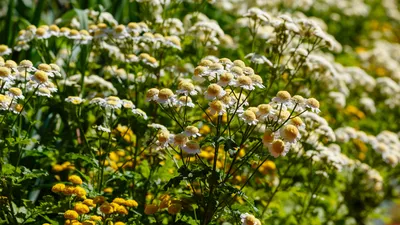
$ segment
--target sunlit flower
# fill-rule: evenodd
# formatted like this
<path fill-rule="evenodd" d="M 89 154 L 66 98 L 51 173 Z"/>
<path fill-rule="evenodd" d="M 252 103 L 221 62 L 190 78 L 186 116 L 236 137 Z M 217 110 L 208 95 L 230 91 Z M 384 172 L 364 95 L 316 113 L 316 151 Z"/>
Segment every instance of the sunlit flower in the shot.
<path fill-rule="evenodd" d="M 320 112 L 319 107 L 320 106 L 319 101 L 314 98 L 310 98 L 306 100 L 306 107 L 311 109 L 313 112 L 318 113 Z"/>
<path fill-rule="evenodd" d="M 145 120 L 149 119 L 148 118 L 147 114 L 142 110 L 137 108 L 136 109 L 132 109 L 132 113 L 136 115 L 138 115 L 144 119 Z"/>
<path fill-rule="evenodd" d="M 216 115 L 214 114 L 223 115 L 225 112 L 226 114 L 225 106 L 222 101 L 217 100 L 213 100 L 213 101 L 209 103 L 209 107 L 208 110 L 209 110 L 211 115 Z"/>
<path fill-rule="evenodd" d="M 74 220 L 78 218 L 79 216 L 78 212 L 77 212 L 74 210 L 67 210 L 64 214 L 64 218 Z"/>
<path fill-rule="evenodd" d="M 281 138 L 290 143 L 294 143 L 298 141 L 300 138 L 301 137 L 298 128 L 294 125 L 288 124 L 279 129 L 279 131 Z"/>
<path fill-rule="evenodd" d="M 191 95 L 196 95 L 197 93 L 193 84 L 189 82 L 181 81 L 183 82 L 180 82 L 178 86 L 178 90 L 176 91 L 178 94 L 182 94 L 186 96 Z"/>
<path fill-rule="evenodd" d="M 157 101 L 158 99 L 159 90 L 156 88 L 153 88 L 149 89 L 146 93 L 146 101 Z"/>
<path fill-rule="evenodd" d="M 196 154 L 200 153 L 200 146 L 198 142 L 192 140 L 187 142 L 186 143 L 182 148 L 186 153 L 191 154 Z"/>
<path fill-rule="evenodd" d="M 192 99 L 188 96 L 183 96 L 179 97 L 175 103 L 178 106 L 185 106 L 193 108 L 195 106 L 192 101 Z"/>
<path fill-rule="evenodd" d="M 167 105 L 173 104 L 175 101 L 175 96 L 171 89 L 165 88 L 164 88 L 159 91 L 157 100 L 155 100 L 159 103 Z"/>
<path fill-rule="evenodd" d="M 8 94 L 11 98 L 18 99 L 24 99 L 24 97 L 21 89 L 19 88 L 13 87 L 8 90 Z"/>
<path fill-rule="evenodd" d="M 246 214 L 241 214 L 240 218 L 241 218 L 242 225 L 261 225 L 261 224 L 260 220 L 256 218 L 252 215 L 248 213 L 244 213 Z"/>
<path fill-rule="evenodd" d="M 247 76 L 241 75 L 243 76 L 238 76 L 236 82 L 234 86 L 237 87 L 244 88 L 242 89 L 249 90 L 253 90 L 255 89 L 254 86 L 252 79 L 248 76 Z"/>
<path fill-rule="evenodd" d="M 256 114 L 251 110 L 248 109 L 245 111 L 239 116 L 246 124 L 251 125 L 255 125 L 259 122 L 258 121 L 256 117 Z"/>
<path fill-rule="evenodd" d="M 169 138 L 170 139 L 169 142 L 175 145 L 181 146 L 181 147 L 185 145 L 186 144 L 188 140 L 187 136 L 183 133 L 179 133 L 181 134 L 174 134 L 176 135 L 171 134 Z"/>
<path fill-rule="evenodd" d="M 189 137 L 198 137 L 202 135 L 199 133 L 199 129 L 197 127 L 193 126 L 187 126 L 185 129 L 184 134 L 188 136 Z"/>
<path fill-rule="evenodd" d="M 8 55 L 11 54 L 12 50 L 6 45 L 0 45 L 0 56 Z"/>
<path fill-rule="evenodd" d="M 207 90 L 204 94 L 207 100 L 213 100 L 217 98 L 222 98 L 226 93 L 223 89 L 222 87 L 217 84 L 210 84 L 207 89 Z"/>
<path fill-rule="evenodd" d="M 68 102 L 73 103 L 71 104 L 77 105 L 81 104 L 84 100 L 81 98 L 77 96 L 70 96 L 66 98 L 65 101 Z"/>
<path fill-rule="evenodd" d="M 290 146 L 289 144 L 285 144 L 285 143 L 283 140 L 279 139 L 275 139 L 272 143 L 268 145 L 268 147 L 270 154 L 276 158 L 280 156 L 285 156 L 289 150 Z"/>

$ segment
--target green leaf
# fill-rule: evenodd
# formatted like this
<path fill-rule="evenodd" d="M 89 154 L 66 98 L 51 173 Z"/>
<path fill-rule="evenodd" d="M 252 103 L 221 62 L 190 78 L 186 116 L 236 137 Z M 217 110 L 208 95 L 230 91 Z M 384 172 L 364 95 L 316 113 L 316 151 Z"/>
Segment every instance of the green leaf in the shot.
<path fill-rule="evenodd" d="M 10 175 L 14 173 L 15 171 L 16 173 L 16 169 L 13 165 L 9 164 L 5 164 L 4 166 L 3 164 L 2 171 L 1 170 L 2 174 L 6 175 Z"/>
<path fill-rule="evenodd" d="M 80 29 L 88 29 L 88 19 L 87 14 L 84 10 L 78 9 L 74 9 L 78 17 L 78 19 L 80 23 Z"/>

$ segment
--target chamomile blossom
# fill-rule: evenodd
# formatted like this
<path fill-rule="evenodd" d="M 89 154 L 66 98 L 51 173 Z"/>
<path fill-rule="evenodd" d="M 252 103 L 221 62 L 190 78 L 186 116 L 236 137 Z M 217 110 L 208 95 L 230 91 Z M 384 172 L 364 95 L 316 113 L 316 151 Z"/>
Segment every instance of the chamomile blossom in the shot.
<path fill-rule="evenodd" d="M 149 119 L 148 118 L 147 114 L 142 110 L 137 108 L 133 109 L 132 108 L 132 113 L 136 115 L 138 115 L 144 119 L 145 120 Z"/>
<path fill-rule="evenodd" d="M 14 99 L 24 99 L 24 96 L 21 89 L 16 87 L 13 87 L 9 89 L 7 94 Z"/>
<path fill-rule="evenodd" d="M 246 124 L 251 125 L 257 125 L 258 121 L 256 115 L 253 110 L 248 109 L 245 111 L 239 116 Z"/>
<path fill-rule="evenodd" d="M 189 137 L 199 137 L 202 135 L 199 133 L 199 129 L 197 127 L 193 126 L 187 126 L 184 131 L 184 134 Z"/>
<path fill-rule="evenodd" d="M 191 154 L 191 155 L 200 153 L 200 146 L 198 142 L 191 140 L 187 142 L 186 143 L 183 147 L 182 145 L 182 151 L 183 149 L 186 153 Z"/>
<path fill-rule="evenodd" d="M 8 55 L 11 54 L 12 50 L 6 45 L 0 45 L 0 56 Z"/>
<path fill-rule="evenodd" d="M 207 89 L 205 93 L 204 94 L 206 98 L 206 99 L 210 100 L 214 100 L 214 99 L 223 97 L 226 93 L 223 89 L 222 87 L 217 84 L 210 84 Z"/>
<path fill-rule="evenodd" d="M 84 102 L 84 100 L 78 96 L 69 96 L 64 100 L 67 102 L 71 103 L 75 105 L 78 105 Z"/>

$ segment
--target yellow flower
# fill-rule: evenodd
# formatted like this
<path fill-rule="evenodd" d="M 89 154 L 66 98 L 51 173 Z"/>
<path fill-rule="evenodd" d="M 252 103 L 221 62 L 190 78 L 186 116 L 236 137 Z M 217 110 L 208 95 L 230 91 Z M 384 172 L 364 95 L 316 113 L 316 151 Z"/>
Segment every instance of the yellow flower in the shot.
<path fill-rule="evenodd" d="M 93 201 L 94 204 L 101 204 L 105 202 L 106 200 L 107 199 L 103 196 L 98 196 L 94 198 Z"/>
<path fill-rule="evenodd" d="M 91 215 L 90 220 L 95 221 L 102 221 L 102 217 L 100 216 L 92 216 Z"/>
<path fill-rule="evenodd" d="M 96 222 L 87 220 L 82 223 L 84 225 L 96 225 Z"/>
<path fill-rule="evenodd" d="M 138 203 L 134 200 L 126 200 L 125 203 L 126 206 L 131 207 L 138 207 Z"/>
<path fill-rule="evenodd" d="M 125 225 L 125 223 L 119 221 L 114 224 L 115 225 Z"/>
<path fill-rule="evenodd" d="M 75 187 L 71 186 L 66 186 L 62 191 L 63 194 L 67 195 L 71 195 L 75 193 Z"/>
<path fill-rule="evenodd" d="M 57 193 L 63 192 L 63 191 L 65 188 L 66 187 L 65 184 L 59 183 L 57 184 L 55 184 L 52 188 L 52 192 Z"/>
<path fill-rule="evenodd" d="M 77 212 L 73 210 L 67 210 L 64 214 L 64 218 L 74 220 L 78 218 L 79 216 L 78 212 Z"/>
<path fill-rule="evenodd" d="M 79 185 L 81 185 L 83 183 L 81 178 L 80 177 L 76 175 L 71 175 L 73 176 L 69 176 L 68 180 L 74 184 Z"/>
<path fill-rule="evenodd" d="M 113 192 L 113 188 L 109 187 L 105 188 L 102 190 L 106 193 L 112 193 Z"/>
<path fill-rule="evenodd" d="M 104 213 L 105 214 L 110 214 L 114 212 L 114 209 L 112 205 L 107 202 L 104 202 L 100 207 L 100 211 Z"/>
<path fill-rule="evenodd" d="M 88 206 L 82 203 L 76 203 L 74 207 L 74 209 L 77 213 L 78 211 L 78 214 L 84 214 L 89 213 L 90 210 Z"/>
<path fill-rule="evenodd" d="M 76 187 L 75 188 L 74 194 L 75 194 L 79 197 L 85 199 L 86 199 L 86 192 L 84 188 L 78 186 Z"/>
<path fill-rule="evenodd" d="M 172 203 L 168 208 L 168 213 L 173 215 L 179 213 L 181 211 L 182 207 L 183 206 L 179 203 Z"/>
<path fill-rule="evenodd" d="M 95 207 L 96 205 L 93 200 L 94 199 L 86 199 L 83 201 L 83 205 L 84 204 L 91 207 Z"/>
<path fill-rule="evenodd" d="M 158 211 L 159 207 L 155 204 L 149 204 L 145 206 L 145 208 L 144 212 L 146 215 L 150 215 L 154 214 Z"/>
<path fill-rule="evenodd" d="M 118 206 L 117 210 L 116 208 L 117 213 L 125 215 L 128 215 L 128 210 L 123 206 Z"/>
<path fill-rule="evenodd" d="M 53 171 L 57 173 L 58 172 L 60 172 L 64 170 L 64 167 L 62 165 L 56 164 L 54 166 L 53 164 L 52 171 Z"/>

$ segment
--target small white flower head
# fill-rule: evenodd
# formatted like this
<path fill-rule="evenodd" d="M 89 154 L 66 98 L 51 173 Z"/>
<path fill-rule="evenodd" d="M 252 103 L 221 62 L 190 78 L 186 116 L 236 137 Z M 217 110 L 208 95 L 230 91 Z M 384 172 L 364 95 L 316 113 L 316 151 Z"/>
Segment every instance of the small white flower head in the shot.
<path fill-rule="evenodd" d="M 187 126 L 185 129 L 184 134 L 189 137 L 199 137 L 202 135 L 199 133 L 199 129 L 197 127 L 193 126 Z"/>
<path fill-rule="evenodd" d="M 230 70 L 230 71 L 234 76 L 235 77 L 243 76 L 244 75 L 243 68 L 245 67 L 233 66 Z"/>
<path fill-rule="evenodd" d="M 66 37 L 69 39 L 76 40 L 80 40 L 82 38 L 80 32 L 78 30 L 72 29 L 71 29 Z"/>
<path fill-rule="evenodd" d="M 193 108 L 195 106 L 192 101 L 192 99 L 188 96 L 183 96 L 179 97 L 175 103 L 176 106 L 184 106 Z"/>
<path fill-rule="evenodd" d="M 167 130 L 167 128 L 163 125 L 155 123 L 152 123 L 147 125 L 148 127 L 160 130 Z"/>
<path fill-rule="evenodd" d="M 156 88 L 153 88 L 149 89 L 146 93 L 146 101 L 157 101 L 158 99 L 159 90 Z"/>
<path fill-rule="evenodd" d="M 51 37 L 51 33 L 44 27 L 41 27 L 37 28 L 35 37 L 38 39 L 49 39 Z"/>
<path fill-rule="evenodd" d="M 89 104 L 93 104 L 96 105 L 101 106 L 105 103 L 105 99 L 98 97 L 96 97 L 92 99 L 89 103 Z"/>
<path fill-rule="evenodd" d="M 16 62 L 12 60 L 7 60 L 6 62 L 5 60 L 4 66 L 10 69 L 11 69 L 12 72 L 17 72 L 18 70 L 17 71 L 18 66 Z"/>
<path fill-rule="evenodd" d="M 169 142 L 174 145 L 177 145 L 183 147 L 188 141 L 188 137 L 183 133 L 179 133 L 181 134 L 174 134 L 176 135 L 171 134 L 170 137 L 170 138 Z"/>
<path fill-rule="evenodd" d="M 167 105 L 172 105 L 175 101 L 175 96 L 171 89 L 165 88 L 164 88 L 159 91 L 157 100 L 155 100 L 159 103 Z"/>
<path fill-rule="evenodd" d="M 19 63 L 18 70 L 21 72 L 26 70 L 28 72 L 32 72 L 37 70 L 33 67 L 33 63 L 29 60 L 23 60 Z"/>
<path fill-rule="evenodd" d="M 291 99 L 292 103 L 292 106 L 296 105 L 296 107 L 295 111 L 303 111 L 305 109 L 306 103 L 306 98 L 305 100 L 302 96 L 298 95 L 294 95 L 294 97 L 293 95 Z"/>
<path fill-rule="evenodd" d="M 200 153 L 200 146 L 198 142 L 191 140 L 187 142 L 186 143 L 182 148 L 187 154 L 191 154 L 191 155 Z"/>
<path fill-rule="evenodd" d="M 126 57 L 125 61 L 128 63 L 134 63 L 139 62 L 139 57 L 138 57 L 134 54 L 128 54 Z"/>
<path fill-rule="evenodd" d="M 286 104 L 290 103 L 291 97 L 290 93 L 286 91 L 279 91 L 276 96 L 271 100 L 276 103 L 281 103 Z"/>
<path fill-rule="evenodd" d="M 218 81 L 217 84 L 223 87 L 235 84 L 234 75 L 231 73 L 227 72 L 225 73 L 224 73 L 220 76 Z"/>
<path fill-rule="evenodd" d="M 246 54 L 245 58 L 250 58 L 250 61 L 254 63 L 255 64 L 266 64 L 271 67 L 273 66 L 272 62 L 269 60 L 264 56 L 254 53 L 251 53 L 247 55 Z"/>
<path fill-rule="evenodd" d="M 67 27 L 62 27 L 60 30 L 59 34 L 60 36 L 64 36 L 67 37 L 69 35 L 70 31 L 71 30 Z"/>
<path fill-rule="evenodd" d="M 157 139 L 156 144 L 158 147 L 162 149 L 167 147 L 170 139 L 170 132 L 166 129 L 160 129 L 157 134 Z"/>
<path fill-rule="evenodd" d="M 249 76 L 251 79 L 253 83 L 253 85 L 259 88 L 265 88 L 264 84 L 263 86 L 263 81 L 261 77 L 261 76 L 254 74 Z"/>
<path fill-rule="evenodd" d="M 244 75 L 248 76 L 256 74 L 254 72 L 254 69 L 250 67 L 244 67 L 243 70 Z"/>
<path fill-rule="evenodd" d="M 132 109 L 132 113 L 141 117 L 145 120 L 149 119 L 148 118 L 147 114 L 142 110 L 138 108 L 134 108 L 136 109 Z"/>
<path fill-rule="evenodd" d="M 252 79 L 248 76 L 245 76 L 244 75 L 237 77 L 237 78 L 236 82 L 234 86 L 237 87 L 244 88 L 242 89 L 249 90 L 253 90 L 255 89 L 254 86 Z"/>
<path fill-rule="evenodd" d="M 248 213 L 243 213 L 245 214 L 241 214 L 240 218 L 241 218 L 242 225 L 261 225 L 261 224 L 260 220 L 256 218 L 252 215 Z"/>
<path fill-rule="evenodd" d="M 218 100 L 213 100 L 213 101 L 209 103 L 209 107 L 208 109 L 211 115 L 216 115 L 214 114 L 223 115 L 225 112 L 226 114 L 226 110 L 225 107 L 226 107 L 222 101 Z"/>
<path fill-rule="evenodd" d="M 109 129 L 107 126 L 99 125 L 94 125 L 92 128 L 97 130 L 98 131 L 102 132 L 111 133 L 110 127 Z"/>
<path fill-rule="evenodd" d="M 125 26 L 123 25 L 119 25 L 115 27 L 112 34 L 113 34 L 113 37 L 117 39 L 124 39 L 130 36 L 128 33 L 128 32 Z"/>
<path fill-rule="evenodd" d="M 114 96 L 110 96 L 105 98 L 105 101 L 102 105 L 103 107 L 111 109 L 120 109 L 122 106 L 122 102 L 119 97 Z"/>
<path fill-rule="evenodd" d="M 271 155 L 276 158 L 280 156 L 285 156 L 288 152 L 290 148 L 290 144 L 286 144 L 283 140 L 279 139 L 275 139 L 269 146 L 268 144 L 268 148 Z"/>
<path fill-rule="evenodd" d="M 21 104 L 17 104 L 13 103 L 11 106 L 10 110 L 15 114 L 19 114 L 22 113 L 23 107 L 23 105 Z"/>
<path fill-rule="evenodd" d="M 13 87 L 9 89 L 7 94 L 12 98 L 15 99 L 24 99 L 24 97 L 21 89 L 16 87 Z"/>
<path fill-rule="evenodd" d="M 83 103 L 84 100 L 81 98 L 77 96 L 70 96 L 66 98 L 65 101 L 71 103 L 75 105 L 79 105 L 79 104 Z"/>
<path fill-rule="evenodd" d="M 242 16 L 245 17 L 250 18 L 254 20 L 255 21 L 259 21 L 265 24 L 269 22 L 271 18 L 269 14 L 262 10 L 258 8 L 254 7 L 252 8 L 251 8 Z"/>
<path fill-rule="evenodd" d="M 0 110 L 8 110 L 10 107 L 12 102 L 12 98 L 10 96 L 6 95 L 4 95 L 0 94 Z"/>
<path fill-rule="evenodd" d="M 181 81 L 178 86 L 178 90 L 176 91 L 178 94 L 182 94 L 186 96 L 191 95 L 197 95 L 197 91 L 195 89 L 194 85 L 192 83 L 185 81 Z"/>
<path fill-rule="evenodd" d="M 239 117 L 247 124 L 250 125 L 257 125 L 258 121 L 256 117 L 256 114 L 250 109 L 245 110 Z"/>
<path fill-rule="evenodd" d="M 237 59 L 239 60 L 234 60 L 233 62 L 234 66 L 242 68 L 246 67 L 245 63 L 241 60 Z"/>
<path fill-rule="evenodd" d="M 0 45 L 0 56 L 8 55 L 11 54 L 12 50 L 6 45 Z"/>
<path fill-rule="evenodd" d="M 31 76 L 31 80 L 35 82 L 37 85 L 42 86 L 46 85 L 46 84 L 48 81 L 48 74 L 46 72 L 39 70 L 35 72 L 34 75 Z"/>
<path fill-rule="evenodd" d="M 6 67 L 1 66 L 0 69 L 0 80 L 5 82 L 9 82 L 13 80 L 12 74 L 10 69 Z"/>
<path fill-rule="evenodd" d="M 54 25 L 50 25 L 49 28 L 48 32 L 53 36 L 54 36 L 58 37 L 60 34 L 60 29 L 57 25 L 53 24 Z"/>
<path fill-rule="evenodd" d="M 233 66 L 233 62 L 228 58 L 221 58 L 220 60 L 219 58 L 219 63 L 220 63 L 227 69 L 231 68 Z"/>
<path fill-rule="evenodd" d="M 290 143 L 296 143 L 301 137 L 300 133 L 298 129 L 295 125 L 288 124 L 286 125 L 285 125 L 279 129 L 279 132 L 282 139 Z"/>
<path fill-rule="evenodd" d="M 320 112 L 319 108 L 320 106 L 319 101 L 314 98 L 308 98 L 306 101 L 306 107 L 311 109 L 314 113 L 318 113 Z"/>
<path fill-rule="evenodd" d="M 296 126 L 299 130 L 304 130 L 305 128 L 305 124 L 302 119 L 298 116 L 297 117 L 291 118 L 288 123 L 289 124 Z"/>
<path fill-rule="evenodd" d="M 135 106 L 132 101 L 124 99 L 122 101 L 122 107 L 126 109 L 134 109 L 135 107 Z"/>
<path fill-rule="evenodd" d="M 275 135 L 273 131 L 269 129 L 266 129 L 263 135 L 262 140 L 263 145 L 268 148 L 272 143 L 275 139 Z"/>
<path fill-rule="evenodd" d="M 213 78 L 216 76 L 214 75 L 219 75 L 223 73 L 225 70 L 224 71 L 224 67 L 221 63 L 215 62 L 216 63 L 212 63 L 209 67 L 209 70 L 212 77 Z"/>
<path fill-rule="evenodd" d="M 273 108 L 270 104 L 261 104 L 257 106 L 258 110 L 256 114 L 256 115 L 259 120 L 265 120 L 271 116 L 275 114 Z"/>
<path fill-rule="evenodd" d="M 226 93 L 220 85 L 216 84 L 210 84 L 207 89 L 207 90 L 204 94 L 207 100 L 213 100 L 217 98 L 222 98 Z"/>
<path fill-rule="evenodd" d="M 44 87 L 40 87 L 37 91 L 36 93 L 38 96 L 42 96 L 50 98 L 51 96 L 52 98 L 51 92 L 48 88 Z"/>

